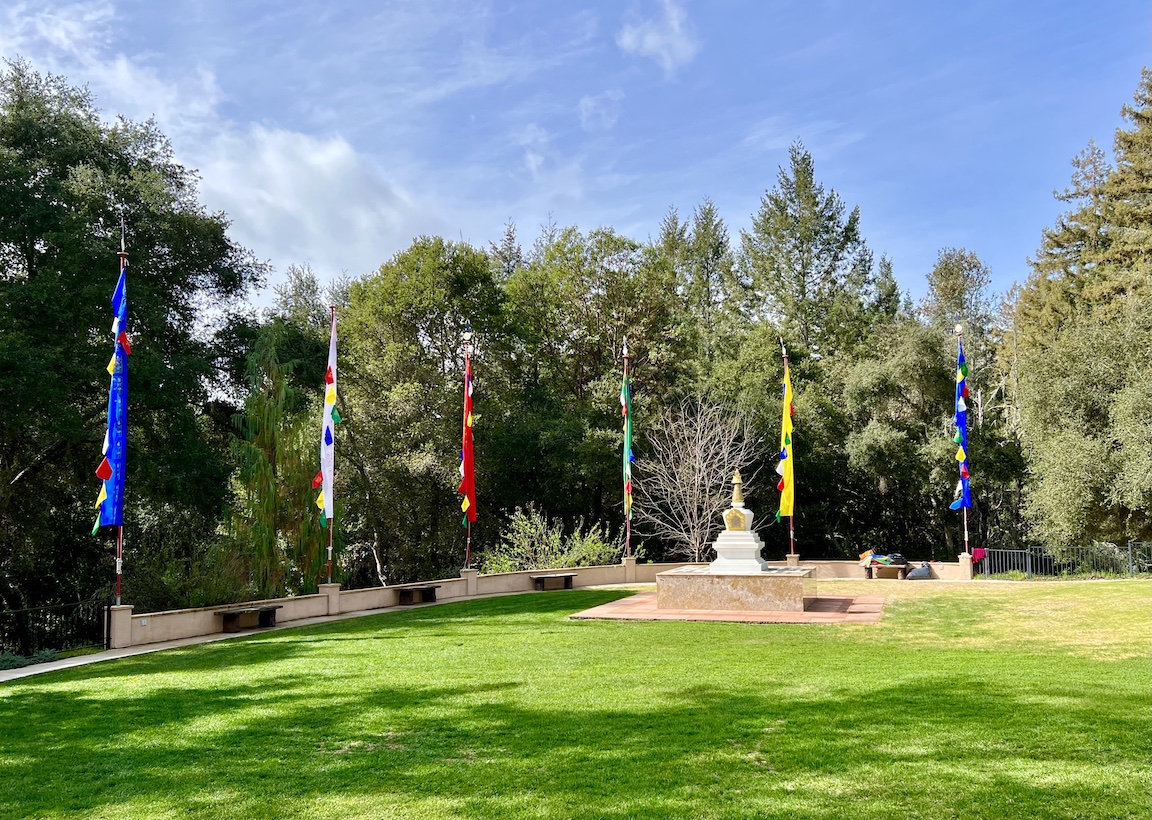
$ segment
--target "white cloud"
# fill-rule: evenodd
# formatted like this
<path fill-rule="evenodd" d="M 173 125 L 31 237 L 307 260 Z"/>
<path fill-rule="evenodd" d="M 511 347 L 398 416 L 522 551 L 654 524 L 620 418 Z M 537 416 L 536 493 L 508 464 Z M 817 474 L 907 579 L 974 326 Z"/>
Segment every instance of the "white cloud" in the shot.
<path fill-rule="evenodd" d="M 654 59 L 661 65 L 667 75 L 671 75 L 676 68 L 690 62 L 699 50 L 699 44 L 692 31 L 685 11 L 672 0 L 662 0 L 663 12 L 662 19 L 652 19 L 626 24 L 617 35 L 616 42 L 624 52 Z"/>
<path fill-rule="evenodd" d="M 238 242 L 258 252 L 274 249 L 273 264 L 282 271 L 289 263 L 309 263 L 319 271 L 345 271 L 356 276 L 372 271 L 386 259 L 382 248 L 405 247 L 416 234 L 446 230 L 444 225 L 341 137 L 319 138 L 286 130 L 256 126 L 220 135 L 198 160 L 202 174 L 201 195 L 213 207 L 226 211 L 234 223 L 232 233 Z"/>
<path fill-rule="evenodd" d="M 613 89 L 594 96 L 585 96 L 580 99 L 578 106 L 578 113 L 580 122 L 585 131 L 593 132 L 610 130 L 615 124 L 619 116 L 620 104 L 625 95 L 620 89 Z"/>
<path fill-rule="evenodd" d="M 520 133 L 516 139 L 517 144 L 524 148 L 524 162 L 534 180 L 539 180 L 541 169 L 545 161 L 545 154 L 550 138 L 547 130 L 535 123 L 529 123 Z"/>
<path fill-rule="evenodd" d="M 434 207 L 416 201 L 372 159 L 360 153 L 343 137 L 321 137 L 268 125 L 236 123 L 220 114 L 222 96 L 213 70 L 203 65 L 165 75 L 147 63 L 147 56 L 115 53 L 117 16 L 109 2 L 66 2 L 31 5 L 22 3 L 0 13 L 0 54 L 27 57 L 38 70 L 56 73 L 89 87 L 106 116 L 121 113 L 137 121 L 153 117 L 172 140 L 177 160 L 200 171 L 200 199 L 210 211 L 225 211 L 232 224 L 231 237 L 282 272 L 291 263 L 309 262 L 323 276 L 345 271 L 356 276 L 370 271 L 419 233 L 451 232 Z"/>

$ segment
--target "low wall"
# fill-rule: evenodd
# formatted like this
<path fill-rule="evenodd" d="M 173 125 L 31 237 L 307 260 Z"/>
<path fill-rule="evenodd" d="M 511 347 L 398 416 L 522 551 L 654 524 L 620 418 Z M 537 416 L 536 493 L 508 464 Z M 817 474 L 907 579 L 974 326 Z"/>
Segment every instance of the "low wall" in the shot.
<path fill-rule="evenodd" d="M 814 575 L 817 580 L 852 579 L 865 579 L 864 569 L 857 561 L 845 560 L 805 560 L 801 557 L 799 566 L 811 567 L 815 569 Z M 964 575 L 962 562 L 929 562 L 933 580 L 971 580 L 971 573 Z M 882 567 L 880 577 L 887 578 L 890 572 L 892 578 L 896 578 L 896 568 L 886 571 Z M 767 561 L 768 566 L 779 567 L 788 566 L 788 561 Z M 922 561 L 909 561 L 908 567 L 919 567 Z"/>
<path fill-rule="evenodd" d="M 112 613 L 112 649 L 207 635 L 222 632 L 221 611 L 247 606 L 274 604 L 281 607 L 277 612 L 277 622 L 282 623 L 322 616 L 387 609 L 398 606 L 398 590 L 406 586 L 437 584 L 437 601 L 447 601 L 494 595 L 533 591 L 534 586 L 531 576 L 550 572 L 544 569 L 479 576 L 475 570 L 465 569 L 459 577 L 411 584 L 341 591 L 337 585 L 323 585 L 320 594 L 291 597 L 229 605 L 157 612 L 133 615 L 131 606 L 114 607 Z M 576 573 L 572 586 L 581 587 L 630 583 L 654 584 L 658 573 L 693 564 L 686 562 L 637 564 L 635 558 L 626 558 L 618 565 L 551 570 Z M 801 561 L 799 565 L 815 567 L 815 579 L 862 579 L 863 570 L 856 561 Z M 971 559 L 962 555 L 958 563 L 931 562 L 933 578 L 945 580 L 971 580 Z M 788 566 L 788 561 L 769 561 L 769 566 Z"/>

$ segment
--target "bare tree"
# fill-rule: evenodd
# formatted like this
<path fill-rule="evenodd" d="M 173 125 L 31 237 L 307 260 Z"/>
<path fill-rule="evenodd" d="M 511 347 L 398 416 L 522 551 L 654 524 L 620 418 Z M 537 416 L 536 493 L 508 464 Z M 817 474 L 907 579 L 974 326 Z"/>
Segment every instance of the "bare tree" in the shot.
<path fill-rule="evenodd" d="M 654 534 L 671 542 L 673 553 L 700 563 L 708 550 L 714 534 L 722 526 L 721 514 L 730 505 L 732 473 L 747 468 L 754 458 L 757 443 L 748 424 L 729 414 L 720 406 L 697 397 L 682 402 L 680 407 L 663 411 L 650 439 L 650 455 L 637 463 L 642 477 L 643 498 L 634 507 L 639 517 L 654 527 Z"/>

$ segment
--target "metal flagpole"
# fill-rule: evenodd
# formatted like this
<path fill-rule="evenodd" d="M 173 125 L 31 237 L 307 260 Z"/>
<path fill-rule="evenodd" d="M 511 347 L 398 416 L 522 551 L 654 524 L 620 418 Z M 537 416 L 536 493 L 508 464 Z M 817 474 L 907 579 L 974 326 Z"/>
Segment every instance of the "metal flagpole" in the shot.
<path fill-rule="evenodd" d="M 335 518 L 335 503 L 333 497 L 332 502 L 332 520 L 328 521 L 327 571 L 327 583 L 332 584 L 333 533 Z M 335 321 L 335 314 L 336 306 L 330 305 L 330 327 L 334 329 Z M 331 479 L 332 487 L 332 492 L 334 496 L 334 460 L 333 458 L 332 475 Z"/>
<path fill-rule="evenodd" d="M 795 554 L 794 513 L 789 515 L 789 526 L 790 548 L 789 554 Z M 785 377 L 789 380 L 788 367 L 788 358 L 783 339 L 780 338 Z M 784 408 L 785 412 L 790 414 L 792 408 Z M 793 482 L 793 493 L 795 491 Z"/>
<path fill-rule="evenodd" d="M 472 344 L 473 334 L 469 323 L 466 323 L 466 329 L 463 335 L 463 348 L 465 360 L 465 374 L 470 373 L 470 359 L 472 352 Z M 471 569 L 471 521 L 466 512 L 466 525 L 467 529 L 466 540 L 466 552 L 464 569 Z M 468 391 L 470 386 L 467 382 L 467 377 L 466 375 L 465 392 L 465 399 L 468 400 Z"/>
<path fill-rule="evenodd" d="M 116 554 L 115 566 L 116 572 L 116 589 L 115 593 L 116 607 L 121 605 L 123 554 L 123 526 L 122 522 L 123 514 L 121 510 L 121 522 L 117 529 Z M 121 247 L 119 254 L 121 271 L 126 272 L 128 256 L 126 249 L 126 229 L 122 213 L 121 216 Z M 126 465 L 126 452 L 124 461 Z M 124 377 L 128 377 L 126 371 Z M 125 359 L 125 369 L 127 364 Z"/>
<path fill-rule="evenodd" d="M 969 535 L 967 507 L 962 507 L 963 532 L 964 542 L 964 552 L 971 555 L 969 547 Z M 963 327 L 958 321 L 955 326 L 958 342 L 958 352 L 957 356 L 958 360 L 962 347 L 962 343 Z M 965 451 L 965 457 L 967 457 L 967 451 Z"/>
<path fill-rule="evenodd" d="M 119 525 L 117 529 L 116 554 L 115 569 L 116 567 L 116 582 L 115 597 L 116 607 L 121 605 L 122 560 L 123 550 L 123 526 Z"/>
<path fill-rule="evenodd" d="M 624 336 L 622 349 L 624 376 L 624 382 L 630 393 L 630 385 L 628 381 L 629 353 L 626 338 Z M 631 511 L 630 506 L 625 512 L 626 537 L 625 542 L 625 557 L 630 557 Z M 630 409 L 628 407 L 628 416 L 625 420 L 625 424 L 631 424 Z M 625 491 L 625 501 L 627 507 L 628 505 L 628 490 L 626 486 Z M 624 456 L 625 460 L 629 458 L 629 454 L 625 451 Z M 627 449 L 628 444 L 626 440 L 625 447 Z M 630 395 L 628 401 L 630 405 Z"/>

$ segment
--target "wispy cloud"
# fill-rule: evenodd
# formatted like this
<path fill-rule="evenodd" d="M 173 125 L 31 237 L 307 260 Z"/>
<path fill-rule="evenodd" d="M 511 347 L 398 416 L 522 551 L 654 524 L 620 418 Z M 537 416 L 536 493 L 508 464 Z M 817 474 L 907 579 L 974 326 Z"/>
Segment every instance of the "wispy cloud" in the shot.
<path fill-rule="evenodd" d="M 654 59 L 661 65 L 667 75 L 674 73 L 675 69 L 691 61 L 699 50 L 699 45 L 685 12 L 674 0 L 662 0 L 663 15 L 655 19 L 645 19 L 626 24 L 617 34 L 616 41 L 619 47 L 627 53 Z"/>
<path fill-rule="evenodd" d="M 823 119 L 806 121 L 800 121 L 781 116 L 772 116 L 761 120 L 752 125 L 738 143 L 739 150 L 757 153 L 778 153 L 799 139 L 809 148 L 818 147 L 825 158 L 839 149 L 865 139 L 866 135 L 858 128 L 847 126 L 841 122 Z"/>
<path fill-rule="evenodd" d="M 619 115 L 621 102 L 624 98 L 624 92 L 618 89 L 612 89 L 597 95 L 585 96 L 580 99 L 577 109 L 581 127 L 587 132 L 601 132 L 609 130 L 615 125 Z"/>
<path fill-rule="evenodd" d="M 524 163 L 534 180 L 539 180 L 540 172 L 545 160 L 545 154 L 549 141 L 549 135 L 547 130 L 535 123 L 530 123 L 516 136 L 516 142 L 524 149 Z"/>

